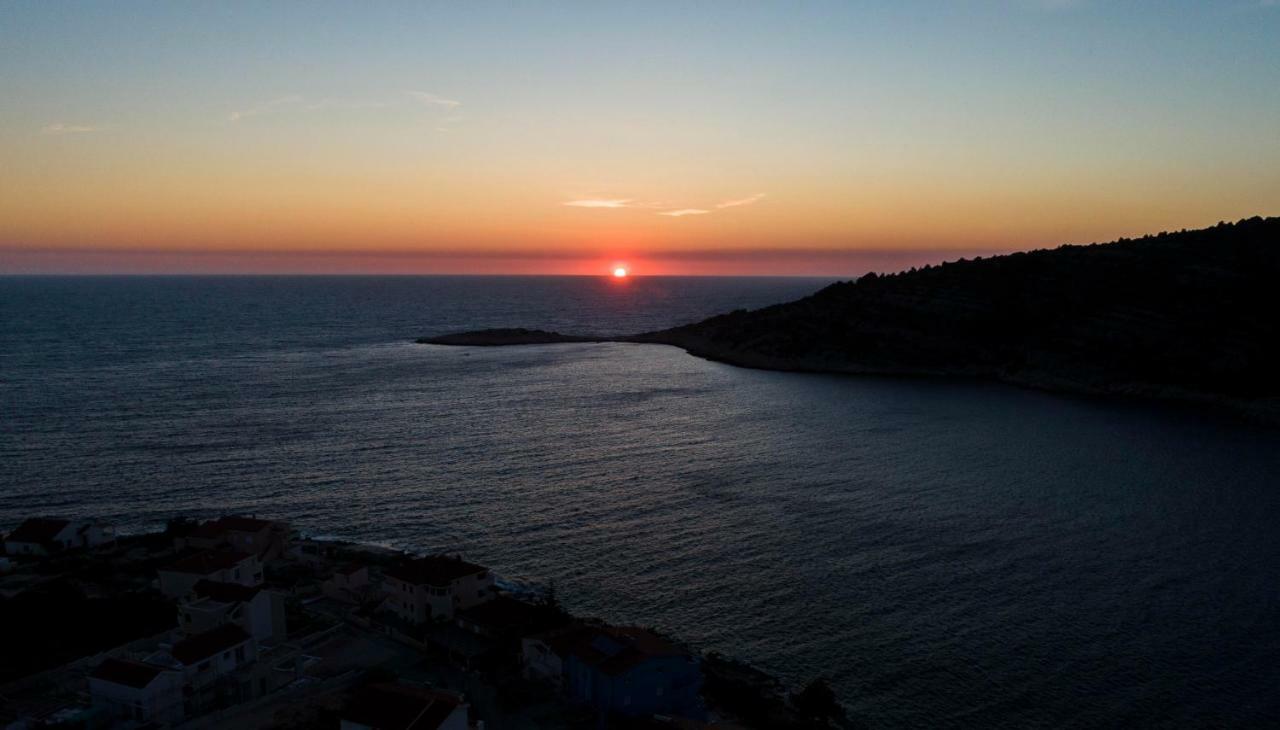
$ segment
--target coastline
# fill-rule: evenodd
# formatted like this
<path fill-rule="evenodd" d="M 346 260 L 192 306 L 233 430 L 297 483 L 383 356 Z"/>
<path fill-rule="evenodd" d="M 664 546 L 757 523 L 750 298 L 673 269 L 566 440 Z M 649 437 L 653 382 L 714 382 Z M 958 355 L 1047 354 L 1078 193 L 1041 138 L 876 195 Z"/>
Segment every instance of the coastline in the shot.
<path fill-rule="evenodd" d="M 720 653 L 702 651 L 663 630 L 643 625 L 625 626 L 571 613 L 560 604 L 554 587 L 508 581 L 491 569 L 451 554 L 433 555 L 339 537 L 304 535 L 281 521 L 226 514 L 212 520 L 171 519 L 164 528 L 122 534 L 103 521 L 30 518 L 5 539 L 0 585 L 10 617 L 91 610 L 116 616 L 110 634 L 66 632 L 26 620 L 32 630 L 1 650 L 0 694 L 14 698 L 18 718 L 61 702 L 65 717 L 89 717 L 104 698 L 102 680 L 121 670 L 168 672 L 187 689 L 204 687 L 203 646 L 216 638 L 237 650 L 229 678 L 258 677 L 250 688 L 166 710 L 175 718 L 199 725 L 228 722 L 290 730 L 314 727 L 313 717 L 345 713 L 371 688 L 432 695 L 493 727 L 566 728 L 618 727 L 765 728 L 788 730 L 841 730 L 854 727 L 823 677 L 794 689 L 766 671 Z M 560 659 L 550 668 L 537 652 L 549 650 L 605 681 L 613 675 L 640 699 L 649 682 L 670 682 L 669 706 L 660 690 L 654 706 L 602 705 L 560 679 Z M 66 523 L 86 537 L 82 544 L 45 550 L 9 549 L 28 532 L 53 523 Z M 453 594 L 449 606 L 418 595 L 438 590 Z M 88 693 L 70 698 L 63 689 L 88 683 Z M 426 601 L 427 616 L 414 618 L 413 605 Z M 31 647 L 52 643 L 57 650 L 32 653 Z M 446 588 L 419 590 L 443 578 Z"/>
<path fill-rule="evenodd" d="M 784 359 L 717 346 L 703 339 L 681 334 L 671 330 L 633 335 L 607 336 L 571 335 L 537 329 L 503 328 L 418 337 L 414 343 L 454 347 L 507 347 L 562 344 L 648 344 L 675 347 L 694 357 L 742 368 L 768 371 L 827 375 L 941 379 L 951 381 L 983 381 L 1049 393 L 1124 402 L 1155 403 L 1199 408 L 1245 420 L 1263 427 L 1280 427 L 1280 399 L 1244 399 L 1148 383 L 1101 384 L 1046 371 L 995 371 L 976 368 L 938 368 L 867 366 L 856 363 L 806 358 Z"/>

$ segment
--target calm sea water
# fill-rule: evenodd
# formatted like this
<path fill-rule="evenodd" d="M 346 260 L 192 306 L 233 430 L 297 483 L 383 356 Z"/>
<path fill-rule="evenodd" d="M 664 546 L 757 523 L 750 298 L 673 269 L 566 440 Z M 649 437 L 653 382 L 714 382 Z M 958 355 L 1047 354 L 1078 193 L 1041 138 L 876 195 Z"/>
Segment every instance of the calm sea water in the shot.
<path fill-rule="evenodd" d="M 1184 409 L 1073 399 L 991 385 L 767 373 L 705 362 L 672 348 L 623 344 L 461 349 L 413 345 L 414 336 L 481 327 L 520 325 L 580 332 L 634 332 L 794 298 L 821 286 L 819 281 L 744 279 L 428 278 L 315 278 L 0 279 L 0 526 L 32 514 L 101 515 L 133 527 L 155 526 L 171 515 L 242 511 L 286 518 L 307 531 L 416 548 L 459 550 L 512 578 L 555 582 L 573 610 L 666 628 L 699 645 L 748 659 L 795 682 L 827 674 L 856 717 L 875 727 L 1203 726 L 1273 722 L 1280 705 L 1280 434 Z"/>

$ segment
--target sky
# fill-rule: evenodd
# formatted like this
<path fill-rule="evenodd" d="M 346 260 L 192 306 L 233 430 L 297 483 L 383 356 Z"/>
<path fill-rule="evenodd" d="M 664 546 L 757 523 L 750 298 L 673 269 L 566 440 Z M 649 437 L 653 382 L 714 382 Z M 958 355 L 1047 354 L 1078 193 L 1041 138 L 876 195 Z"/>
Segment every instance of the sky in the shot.
<path fill-rule="evenodd" d="M 847 276 L 969 256 L 1197 227 L 1255 215 L 1280 215 L 1280 0 L 1155 1 L 1057 0 L 606 3 L 137 3 L 8 2 L 0 4 L 0 273 L 606 273 L 622 262 L 636 274 L 777 274 Z"/>

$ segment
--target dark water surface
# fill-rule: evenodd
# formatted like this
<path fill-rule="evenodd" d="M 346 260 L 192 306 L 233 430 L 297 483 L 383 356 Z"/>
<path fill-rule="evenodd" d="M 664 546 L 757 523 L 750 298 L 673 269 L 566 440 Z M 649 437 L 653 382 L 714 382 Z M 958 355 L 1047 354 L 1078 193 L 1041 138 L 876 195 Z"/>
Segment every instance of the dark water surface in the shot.
<path fill-rule="evenodd" d="M 99 514 L 133 527 L 157 525 L 171 515 L 242 511 L 286 518 L 304 530 L 420 549 L 460 550 L 512 578 L 554 581 L 573 610 L 666 628 L 703 647 L 741 656 L 796 682 L 828 674 L 856 717 L 875 727 L 983 727 L 1262 724 L 1280 713 L 1280 434 L 1184 409 L 1082 400 L 989 385 L 768 373 L 709 363 L 668 347 L 614 344 L 461 349 L 413 345 L 413 336 L 482 327 L 520 325 L 578 332 L 629 333 L 802 296 L 823 282 L 757 279 L 425 278 L 313 278 L 0 279 L 0 525 L 7 527 L 29 514 Z"/>

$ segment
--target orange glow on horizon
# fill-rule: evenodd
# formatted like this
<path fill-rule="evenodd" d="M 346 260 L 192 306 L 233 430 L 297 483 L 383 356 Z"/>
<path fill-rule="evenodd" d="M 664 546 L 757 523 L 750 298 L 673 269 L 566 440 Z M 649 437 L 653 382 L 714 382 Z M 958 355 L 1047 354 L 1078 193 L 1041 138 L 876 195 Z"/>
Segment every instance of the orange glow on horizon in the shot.
<path fill-rule="evenodd" d="M 629 274 L 628 268 L 624 265 L 618 265 L 613 269 L 612 273 L 613 277 L 620 279 L 626 278 Z"/>

